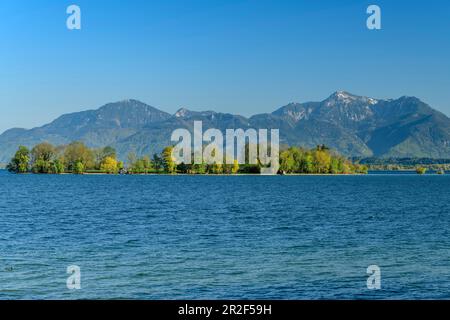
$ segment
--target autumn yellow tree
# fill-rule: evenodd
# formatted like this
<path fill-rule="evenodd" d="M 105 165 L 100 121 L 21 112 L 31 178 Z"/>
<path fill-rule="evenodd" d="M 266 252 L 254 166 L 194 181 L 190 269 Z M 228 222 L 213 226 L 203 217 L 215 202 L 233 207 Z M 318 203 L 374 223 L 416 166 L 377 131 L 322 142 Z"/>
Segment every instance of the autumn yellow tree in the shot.
<path fill-rule="evenodd" d="M 117 173 L 118 169 L 118 164 L 117 160 L 112 157 L 108 157 L 104 158 L 101 164 L 100 169 L 102 171 L 109 174 L 113 174 Z"/>
<path fill-rule="evenodd" d="M 234 162 L 232 169 L 232 173 L 235 174 L 237 174 L 239 170 L 239 164 L 237 159 L 235 159 Z"/>
<path fill-rule="evenodd" d="M 342 165 L 342 173 L 347 174 L 348 174 L 352 173 L 352 169 L 351 164 L 346 161 L 344 161 Z"/>
<path fill-rule="evenodd" d="M 175 173 L 176 169 L 175 158 L 174 160 L 173 153 L 173 148 L 171 145 L 170 147 L 166 147 L 163 151 L 162 157 L 163 159 L 163 165 L 166 172 L 171 174 L 174 173 Z"/>
<path fill-rule="evenodd" d="M 318 173 L 329 173 L 331 162 L 331 157 L 329 153 L 323 150 L 316 150 L 314 154 L 314 163 L 315 171 Z"/>

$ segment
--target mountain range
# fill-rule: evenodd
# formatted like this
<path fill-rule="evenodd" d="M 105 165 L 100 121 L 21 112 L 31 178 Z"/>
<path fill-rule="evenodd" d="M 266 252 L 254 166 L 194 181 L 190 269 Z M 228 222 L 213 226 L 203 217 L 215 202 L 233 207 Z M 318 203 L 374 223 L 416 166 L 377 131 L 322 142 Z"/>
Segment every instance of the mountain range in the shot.
<path fill-rule="evenodd" d="M 127 154 L 133 150 L 137 155 L 158 153 L 166 146 L 171 144 L 170 139 L 172 131 L 178 128 L 187 128 L 192 132 L 194 120 L 203 120 L 203 129 L 216 128 L 225 132 L 226 129 L 249 128 L 280 129 L 280 144 L 308 147 L 324 144 L 347 156 L 360 157 L 411 157 L 450 158 L 450 118 L 415 97 L 407 97 L 385 100 L 354 95 L 344 91 L 337 91 L 321 102 L 291 103 L 271 113 L 259 114 L 249 117 L 211 111 L 197 112 L 182 108 L 172 115 L 136 100 L 127 100 L 107 104 L 97 109 L 62 115 L 51 123 L 30 130 L 16 128 L 5 131 L 0 137 L 0 162 L 7 163 L 20 144 L 30 147 L 45 141 L 58 145 L 81 140 L 91 147 L 111 146 L 116 148 L 120 159 L 126 159 Z"/>

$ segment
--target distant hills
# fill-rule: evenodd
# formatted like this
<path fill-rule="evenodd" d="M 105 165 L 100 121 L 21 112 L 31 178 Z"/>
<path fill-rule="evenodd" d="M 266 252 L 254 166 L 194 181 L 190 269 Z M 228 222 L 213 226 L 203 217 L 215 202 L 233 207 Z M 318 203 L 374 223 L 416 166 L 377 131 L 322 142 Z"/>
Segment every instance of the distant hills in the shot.
<path fill-rule="evenodd" d="M 187 128 L 192 130 L 194 120 L 202 120 L 204 129 L 217 128 L 224 131 L 232 128 L 279 129 L 281 144 L 309 147 L 324 144 L 347 156 L 358 157 L 386 157 L 403 158 L 407 157 L 450 158 L 450 119 L 415 97 L 402 97 L 398 99 L 381 100 L 354 95 L 343 91 L 337 91 L 322 102 L 291 103 L 271 113 L 255 115 L 249 118 L 238 115 L 210 111 L 196 112 L 182 108 L 172 115 L 136 100 L 128 100 L 107 104 L 96 110 L 91 110 L 63 115 L 52 122 L 41 127 L 28 130 L 15 128 L 6 131 L 0 135 L 0 162 L 8 162 L 19 145 L 31 147 L 45 140 L 54 144 L 65 144 L 75 140 L 84 141 L 89 147 L 101 147 L 109 145 L 116 148 L 120 158 L 124 159 L 131 150 L 139 155 L 160 152 L 164 146 L 171 144 L 170 137 L 173 130 L 179 128 Z"/>

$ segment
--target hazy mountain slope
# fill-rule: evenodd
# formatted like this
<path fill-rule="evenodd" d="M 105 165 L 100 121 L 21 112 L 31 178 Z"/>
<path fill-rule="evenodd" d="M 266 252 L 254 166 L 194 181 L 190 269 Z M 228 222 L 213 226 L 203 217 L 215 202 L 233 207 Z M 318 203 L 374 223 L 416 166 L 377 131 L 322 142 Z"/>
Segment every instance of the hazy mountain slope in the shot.
<path fill-rule="evenodd" d="M 64 144 L 78 139 L 93 147 L 110 145 L 117 148 L 120 157 L 124 159 L 131 150 L 139 155 L 160 152 L 164 146 L 171 144 L 170 137 L 174 129 L 185 128 L 192 132 L 194 121 L 202 121 L 204 130 L 211 128 L 220 129 L 224 134 L 226 129 L 249 128 L 279 129 L 281 144 L 313 147 L 318 144 L 325 144 L 348 156 L 411 157 L 450 158 L 450 119 L 415 97 L 403 97 L 393 100 L 381 100 L 354 95 L 339 90 L 321 102 L 291 103 L 269 114 L 260 114 L 247 118 L 242 116 L 210 111 L 197 112 L 182 108 L 172 115 L 135 100 L 129 100 L 108 104 L 96 110 L 91 110 L 64 115 L 47 125 L 29 130 L 21 129 L 11 129 L 0 135 L 0 162 L 7 162 L 20 144 L 31 147 L 40 142 L 46 141 L 56 144 Z"/>
<path fill-rule="evenodd" d="M 118 141 L 134 134 L 147 125 L 165 120 L 171 117 L 169 114 L 135 100 L 126 100 L 115 103 L 108 104 L 96 110 L 91 110 L 63 115 L 47 125 L 29 130 L 19 129 L 8 130 L 0 136 L 0 162 L 7 162 L 16 149 L 18 145 L 24 145 L 28 147 L 32 147 L 38 143 L 46 141 L 56 144 L 65 144 L 77 140 L 83 141 L 91 147 L 98 147 L 115 144 Z"/>
<path fill-rule="evenodd" d="M 163 121 L 149 125 L 141 129 L 137 133 L 119 141 L 112 145 L 118 150 L 119 154 L 126 155 L 130 150 L 139 154 L 152 154 L 156 152 L 160 152 L 164 147 L 173 144 L 170 140 L 172 132 L 176 129 L 181 128 L 187 129 L 192 133 L 193 131 L 194 121 L 202 121 L 203 132 L 210 128 L 215 128 L 221 130 L 225 135 L 225 130 L 231 128 L 240 128 L 245 129 L 250 127 L 248 119 L 244 117 L 210 111 L 202 112 L 194 112 L 183 108 L 178 111 L 171 117 Z"/>

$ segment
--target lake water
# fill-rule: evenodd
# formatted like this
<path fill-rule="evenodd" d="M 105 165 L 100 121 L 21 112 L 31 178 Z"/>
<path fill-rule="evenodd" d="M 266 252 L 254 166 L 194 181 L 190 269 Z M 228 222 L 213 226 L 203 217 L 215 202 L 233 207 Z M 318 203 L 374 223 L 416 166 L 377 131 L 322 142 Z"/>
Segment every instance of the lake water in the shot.
<path fill-rule="evenodd" d="M 12 175 L 2 171 L 0 175 L 0 299 L 108 299 L 112 298 L 157 299 L 406 299 L 450 299 L 450 175 L 444 175 L 278 176 L 79 176 Z M 81 290 L 68 290 L 66 285 L 68 265 L 78 265 L 81 269 Z M 370 264 L 381 267 L 381 290 L 368 290 L 366 269 Z"/>

